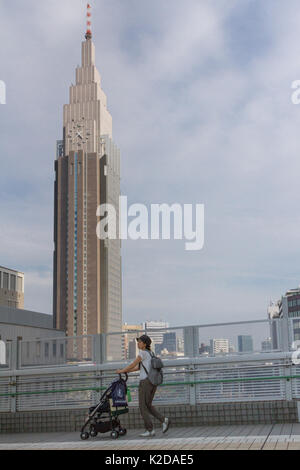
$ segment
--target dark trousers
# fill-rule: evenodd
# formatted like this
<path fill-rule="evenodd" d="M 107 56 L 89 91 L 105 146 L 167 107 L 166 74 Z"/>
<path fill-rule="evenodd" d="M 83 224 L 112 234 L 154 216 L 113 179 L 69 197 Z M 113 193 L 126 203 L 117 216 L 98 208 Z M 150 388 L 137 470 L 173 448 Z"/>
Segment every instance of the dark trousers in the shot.
<path fill-rule="evenodd" d="M 147 378 L 139 382 L 139 407 L 142 418 L 143 418 L 146 430 L 151 431 L 153 430 L 153 424 L 151 419 L 150 414 L 156 418 L 162 423 L 164 422 L 164 417 L 152 406 L 152 402 L 157 388 L 156 386 L 152 385 L 148 378 Z"/>

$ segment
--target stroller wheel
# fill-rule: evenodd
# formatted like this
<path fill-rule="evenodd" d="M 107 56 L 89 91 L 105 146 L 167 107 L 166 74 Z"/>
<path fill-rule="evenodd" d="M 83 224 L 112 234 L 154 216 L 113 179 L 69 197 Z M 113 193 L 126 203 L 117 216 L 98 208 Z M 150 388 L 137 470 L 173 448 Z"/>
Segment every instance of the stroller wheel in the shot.
<path fill-rule="evenodd" d="M 90 431 L 90 435 L 91 437 L 95 437 L 99 434 L 98 433 L 95 429 L 91 429 Z"/>
<path fill-rule="evenodd" d="M 81 439 L 83 440 L 87 440 L 89 437 L 89 433 L 87 432 L 82 432 L 80 435 Z"/>
<path fill-rule="evenodd" d="M 111 436 L 113 439 L 117 439 L 119 436 L 119 435 L 118 431 L 115 431 L 115 430 L 111 432 Z"/>
<path fill-rule="evenodd" d="M 127 432 L 126 428 L 120 428 L 119 430 L 119 434 L 120 436 L 124 436 Z"/>

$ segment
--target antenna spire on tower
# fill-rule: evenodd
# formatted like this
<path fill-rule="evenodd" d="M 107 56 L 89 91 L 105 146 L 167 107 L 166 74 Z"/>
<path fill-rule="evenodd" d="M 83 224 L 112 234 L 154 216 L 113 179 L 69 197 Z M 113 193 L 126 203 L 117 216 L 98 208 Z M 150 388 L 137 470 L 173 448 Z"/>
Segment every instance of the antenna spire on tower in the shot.
<path fill-rule="evenodd" d="M 87 40 L 92 38 L 91 25 L 91 15 L 92 17 L 91 10 L 91 6 L 88 2 L 87 7 L 87 30 L 85 36 L 85 37 Z"/>

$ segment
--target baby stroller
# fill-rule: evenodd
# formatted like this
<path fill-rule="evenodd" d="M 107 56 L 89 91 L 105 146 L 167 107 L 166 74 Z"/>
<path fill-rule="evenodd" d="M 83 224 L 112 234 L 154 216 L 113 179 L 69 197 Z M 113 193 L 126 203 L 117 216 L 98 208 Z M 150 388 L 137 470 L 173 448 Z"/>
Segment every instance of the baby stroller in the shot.
<path fill-rule="evenodd" d="M 85 422 L 81 430 L 80 436 L 83 441 L 89 438 L 89 436 L 96 437 L 98 433 L 106 433 L 111 431 L 111 437 L 115 439 L 126 434 L 127 430 L 121 426 L 118 416 L 129 412 L 126 396 L 127 388 L 126 383 L 129 376 L 125 373 L 126 379 L 122 379 L 121 374 L 119 374 L 119 379 L 115 379 L 101 397 L 99 403 L 95 406 L 89 408 L 89 413 Z M 89 431 L 84 430 L 89 426 Z"/>

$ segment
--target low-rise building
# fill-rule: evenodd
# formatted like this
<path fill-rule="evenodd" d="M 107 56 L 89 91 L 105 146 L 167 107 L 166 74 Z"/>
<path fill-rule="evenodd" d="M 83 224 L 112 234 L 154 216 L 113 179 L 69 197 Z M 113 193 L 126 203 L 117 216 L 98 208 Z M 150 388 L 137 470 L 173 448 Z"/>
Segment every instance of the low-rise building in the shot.
<path fill-rule="evenodd" d="M 22 365 L 33 365 L 37 363 L 42 364 L 60 363 L 65 361 L 66 351 L 64 342 L 65 332 L 60 330 L 53 329 L 53 319 L 51 315 L 3 306 L 0 306 L 0 340 L 5 342 L 7 346 L 7 356 L 9 361 L 9 344 L 13 341 L 19 341 L 20 349 L 19 357 L 22 361 Z M 59 345 L 57 340 L 61 340 Z"/>
<path fill-rule="evenodd" d="M 23 309 L 24 307 L 24 273 L 19 272 L 11 269 L 0 266 L 0 306 L 5 306 L 14 308 Z"/>
<path fill-rule="evenodd" d="M 211 355 L 224 354 L 225 352 L 225 354 L 229 353 L 229 340 L 227 339 L 211 339 L 210 342 L 210 351 Z"/>

